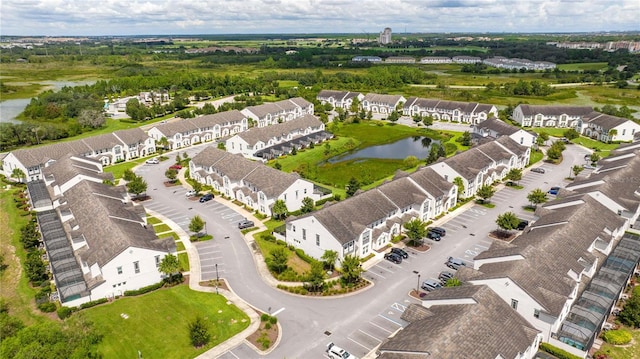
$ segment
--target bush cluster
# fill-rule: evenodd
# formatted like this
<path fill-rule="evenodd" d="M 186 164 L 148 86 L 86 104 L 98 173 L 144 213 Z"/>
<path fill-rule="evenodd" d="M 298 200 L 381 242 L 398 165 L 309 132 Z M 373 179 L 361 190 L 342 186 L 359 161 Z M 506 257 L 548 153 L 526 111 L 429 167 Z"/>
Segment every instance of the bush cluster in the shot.
<path fill-rule="evenodd" d="M 617 345 L 621 345 L 628 344 L 632 339 L 632 335 L 630 331 L 623 329 L 616 330 L 611 330 L 605 331 L 602 335 L 602 339 L 606 342 L 610 344 Z"/>
<path fill-rule="evenodd" d="M 106 298 L 102 298 L 94 301 L 87 302 L 80 305 L 80 309 L 85 309 L 93 307 L 98 305 L 103 304 L 108 302 L 108 299 Z"/>
<path fill-rule="evenodd" d="M 547 343 L 541 343 L 539 347 L 539 349 L 552 355 L 558 358 L 559 359 L 581 359 L 581 357 L 572 354 L 559 348 Z"/>
<path fill-rule="evenodd" d="M 158 289 L 164 286 L 164 281 L 144 287 L 141 288 L 137 290 L 129 290 L 124 292 L 124 296 L 135 296 L 147 293 Z"/>

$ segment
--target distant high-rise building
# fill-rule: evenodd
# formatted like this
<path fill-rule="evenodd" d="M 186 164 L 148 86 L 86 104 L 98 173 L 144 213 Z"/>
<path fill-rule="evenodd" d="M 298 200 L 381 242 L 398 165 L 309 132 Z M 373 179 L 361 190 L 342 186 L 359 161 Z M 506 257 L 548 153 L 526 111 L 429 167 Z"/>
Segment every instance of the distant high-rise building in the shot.
<path fill-rule="evenodd" d="M 378 41 L 381 44 L 388 44 L 392 42 L 392 32 L 391 28 L 387 27 L 381 32 L 380 33 Z"/>

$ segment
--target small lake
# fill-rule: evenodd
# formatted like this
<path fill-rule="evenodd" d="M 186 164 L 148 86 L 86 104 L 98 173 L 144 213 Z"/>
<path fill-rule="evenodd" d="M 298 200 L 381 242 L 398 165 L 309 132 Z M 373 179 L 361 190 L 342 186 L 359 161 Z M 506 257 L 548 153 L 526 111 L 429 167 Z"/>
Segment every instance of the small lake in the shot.
<path fill-rule="evenodd" d="M 406 138 L 389 144 L 368 147 L 357 151 L 337 156 L 329 159 L 328 163 L 335 163 L 355 159 L 375 158 L 396 159 L 403 159 L 409 156 L 414 156 L 419 159 L 423 159 L 427 157 L 429 153 L 431 144 L 439 142 L 428 137 L 420 136 Z"/>
<path fill-rule="evenodd" d="M 26 107 L 32 99 L 28 98 L 26 99 L 17 99 L 0 101 L 0 122 L 19 123 L 21 122 L 15 119 Z M 43 81 L 38 83 L 43 85 L 56 91 L 60 91 L 63 87 L 72 86 L 77 86 L 90 85 L 95 83 L 95 81 Z"/>

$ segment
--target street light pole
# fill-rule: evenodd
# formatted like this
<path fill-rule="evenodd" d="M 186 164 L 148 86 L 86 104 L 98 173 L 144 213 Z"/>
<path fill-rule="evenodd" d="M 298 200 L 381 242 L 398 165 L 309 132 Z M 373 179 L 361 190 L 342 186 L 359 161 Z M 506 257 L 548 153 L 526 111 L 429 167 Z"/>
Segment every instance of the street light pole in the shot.
<path fill-rule="evenodd" d="M 419 296 L 420 279 L 420 275 L 419 272 L 417 276 L 418 280 L 416 290 L 416 294 Z"/>
<path fill-rule="evenodd" d="M 218 288 L 219 284 L 218 267 L 217 263 L 215 264 L 216 274 L 216 294 L 219 294 Z"/>

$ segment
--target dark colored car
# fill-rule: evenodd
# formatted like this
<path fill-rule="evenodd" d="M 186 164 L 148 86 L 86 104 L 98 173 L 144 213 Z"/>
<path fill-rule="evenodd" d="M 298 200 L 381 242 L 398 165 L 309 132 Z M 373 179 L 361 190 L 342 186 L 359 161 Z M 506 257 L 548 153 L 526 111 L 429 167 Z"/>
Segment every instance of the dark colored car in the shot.
<path fill-rule="evenodd" d="M 523 230 L 528 226 L 529 222 L 525 220 L 520 220 L 520 221 L 517 227 L 517 230 Z"/>
<path fill-rule="evenodd" d="M 391 253 L 394 253 L 400 256 L 404 259 L 407 259 L 408 257 L 408 253 L 404 250 L 400 248 L 394 247 L 391 249 Z"/>
<path fill-rule="evenodd" d="M 397 264 L 399 264 L 402 262 L 402 258 L 400 255 L 390 252 L 388 254 L 387 252 L 384 256 L 385 259 Z"/>
<path fill-rule="evenodd" d="M 438 278 L 443 284 L 447 282 L 447 281 L 455 276 L 454 273 L 447 271 L 442 271 L 441 273 L 440 271 Z"/>
<path fill-rule="evenodd" d="M 537 168 L 532 168 L 531 171 L 532 172 L 543 174 L 545 173 L 545 169 L 540 167 L 535 167 Z"/>
<path fill-rule="evenodd" d="M 240 229 L 251 228 L 255 226 L 254 222 L 245 219 L 245 220 L 240 221 L 238 224 L 238 228 Z"/>
<path fill-rule="evenodd" d="M 441 239 L 441 235 L 431 230 L 427 232 L 427 238 L 431 239 L 435 241 L 440 241 Z"/>
<path fill-rule="evenodd" d="M 560 187 L 551 187 L 549 191 L 547 192 L 552 195 L 557 195 L 560 189 Z"/>
<path fill-rule="evenodd" d="M 199 200 L 200 203 L 203 203 L 212 200 L 214 197 L 214 195 L 210 193 L 203 195 Z"/>
<path fill-rule="evenodd" d="M 444 228 L 440 227 L 433 227 L 428 229 L 429 231 L 434 232 L 440 235 L 440 237 L 445 237 L 446 235 L 446 231 Z"/>

